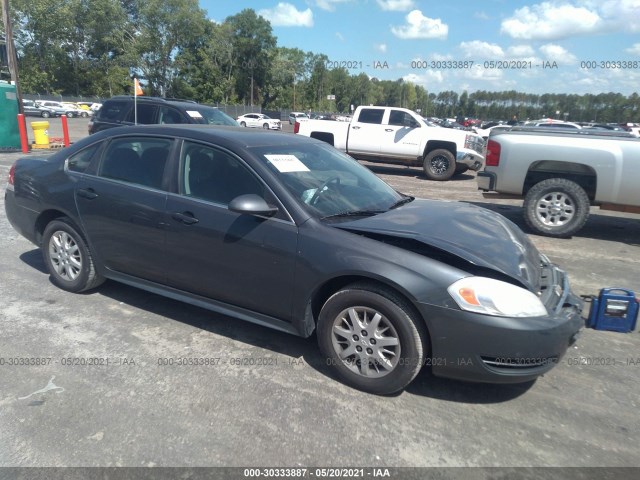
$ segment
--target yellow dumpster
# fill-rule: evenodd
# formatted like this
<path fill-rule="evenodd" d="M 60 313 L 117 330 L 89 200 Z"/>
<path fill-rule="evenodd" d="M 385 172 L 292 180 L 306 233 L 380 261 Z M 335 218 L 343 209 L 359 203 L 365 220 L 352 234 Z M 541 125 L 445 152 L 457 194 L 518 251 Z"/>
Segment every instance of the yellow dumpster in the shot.
<path fill-rule="evenodd" d="M 48 148 L 49 144 L 49 137 L 48 133 L 49 123 L 48 121 L 39 121 L 35 122 L 31 122 L 31 126 L 34 132 L 35 144 L 36 148 Z"/>

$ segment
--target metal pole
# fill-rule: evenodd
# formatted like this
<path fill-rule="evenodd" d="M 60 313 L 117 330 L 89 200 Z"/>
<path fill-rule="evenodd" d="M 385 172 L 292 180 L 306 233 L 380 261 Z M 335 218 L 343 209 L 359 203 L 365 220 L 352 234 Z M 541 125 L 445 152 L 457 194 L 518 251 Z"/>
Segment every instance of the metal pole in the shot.
<path fill-rule="evenodd" d="M 17 58 L 13 38 L 11 20 L 9 12 L 9 0 L 1 0 L 2 10 L 2 14 L 5 32 L 8 64 L 11 79 L 16 88 L 16 93 L 18 104 L 18 110 L 20 114 L 24 114 L 21 92 L 20 90 L 17 63 Z"/>

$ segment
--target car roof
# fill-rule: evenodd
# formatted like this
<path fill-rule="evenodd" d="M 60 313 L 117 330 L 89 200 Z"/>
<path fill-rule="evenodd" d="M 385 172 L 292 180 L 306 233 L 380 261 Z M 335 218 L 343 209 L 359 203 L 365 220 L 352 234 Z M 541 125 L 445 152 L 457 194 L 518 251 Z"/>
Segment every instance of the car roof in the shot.
<path fill-rule="evenodd" d="M 143 125 L 119 127 L 108 129 L 90 136 L 95 139 L 102 137 L 106 138 L 120 135 L 151 134 L 166 134 L 178 137 L 190 136 L 194 139 L 220 144 L 234 144 L 239 147 L 247 148 L 261 146 L 303 145 L 310 143 L 324 143 L 307 137 L 295 135 L 290 133 L 248 129 L 242 127 L 189 124 L 173 124 L 169 125 Z"/>
<path fill-rule="evenodd" d="M 167 104 L 176 106 L 185 109 L 192 109 L 200 107 L 206 107 L 214 109 L 218 108 L 209 105 L 201 104 L 194 101 L 184 99 L 164 98 L 160 97 L 138 96 L 136 98 L 137 102 L 144 103 Z M 134 96 L 121 95 L 112 97 L 104 102 L 104 103 L 112 101 L 134 101 Z"/>

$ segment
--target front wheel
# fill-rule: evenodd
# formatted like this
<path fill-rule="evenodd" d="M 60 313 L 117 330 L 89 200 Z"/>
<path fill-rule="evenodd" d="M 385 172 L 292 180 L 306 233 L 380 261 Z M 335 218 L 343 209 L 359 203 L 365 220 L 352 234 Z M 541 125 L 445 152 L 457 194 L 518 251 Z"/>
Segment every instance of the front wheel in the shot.
<path fill-rule="evenodd" d="M 440 181 L 445 181 L 450 179 L 454 175 L 456 167 L 456 163 L 454 155 L 450 151 L 443 149 L 436 149 L 427 154 L 424 159 L 423 167 L 426 177 L 431 180 Z"/>
<path fill-rule="evenodd" d="M 571 236 L 584 226 L 590 213 L 590 201 L 583 188 L 572 181 L 562 178 L 551 178 L 538 183 L 529 190 L 524 201 L 524 210 L 525 220 L 528 226 L 540 234 L 559 238 Z"/>
<path fill-rule="evenodd" d="M 242 121 L 241 123 L 240 121 L 240 126 L 242 127 L 246 127 L 246 122 Z"/>
<path fill-rule="evenodd" d="M 264 123 L 263 126 L 264 129 L 269 129 L 269 125 L 268 123 Z"/>
<path fill-rule="evenodd" d="M 66 115 L 68 118 L 72 118 L 74 115 L 74 113 L 72 112 L 67 112 Z"/>
<path fill-rule="evenodd" d="M 94 288 L 103 282 L 103 278 L 96 273 L 95 267 L 92 256 L 86 243 L 83 238 L 67 218 L 63 217 L 50 222 L 45 229 L 43 235 L 42 249 L 45 262 L 51 276 L 52 282 L 61 289 L 73 292 L 80 292 Z"/>
<path fill-rule="evenodd" d="M 44 118 L 48 118 L 50 117 L 50 113 L 45 111 L 41 112 L 41 117 Z"/>
<path fill-rule="evenodd" d="M 328 364 L 340 379 L 352 387 L 375 394 L 390 394 L 403 389 L 415 378 L 424 363 L 427 341 L 425 328 L 408 303 L 392 291 L 374 285 L 354 284 L 337 292 L 328 299 L 320 312 L 317 332 L 319 347 Z"/>
<path fill-rule="evenodd" d="M 84 118 L 88 117 L 88 112 L 84 111 L 86 112 L 82 112 L 81 115 L 81 117 Z"/>

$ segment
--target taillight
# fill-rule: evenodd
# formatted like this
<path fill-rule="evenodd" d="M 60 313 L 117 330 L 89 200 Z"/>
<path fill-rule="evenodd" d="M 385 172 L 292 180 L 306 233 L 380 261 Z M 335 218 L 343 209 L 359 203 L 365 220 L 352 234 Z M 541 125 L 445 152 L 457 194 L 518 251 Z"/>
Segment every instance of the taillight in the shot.
<path fill-rule="evenodd" d="M 300 124 L 297 120 L 294 124 L 294 133 L 297 134 L 299 133 Z"/>
<path fill-rule="evenodd" d="M 499 143 L 493 140 L 489 139 L 487 146 L 485 161 L 485 166 L 498 166 L 500 161 L 501 147 Z"/>
<path fill-rule="evenodd" d="M 15 170 L 15 162 L 10 168 L 7 186 L 7 190 L 10 191 L 14 191 Z"/>

